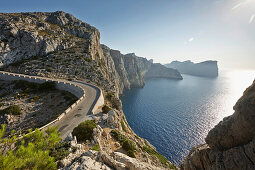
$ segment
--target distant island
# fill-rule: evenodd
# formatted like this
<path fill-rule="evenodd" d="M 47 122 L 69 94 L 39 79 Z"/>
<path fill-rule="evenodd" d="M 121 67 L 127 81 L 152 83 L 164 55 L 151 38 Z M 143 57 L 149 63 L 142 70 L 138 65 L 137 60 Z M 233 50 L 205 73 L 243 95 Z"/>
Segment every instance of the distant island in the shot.
<path fill-rule="evenodd" d="M 217 61 L 214 61 L 210 60 L 198 63 L 195 63 L 189 60 L 182 62 L 178 61 L 174 61 L 168 64 L 165 64 L 166 67 L 171 68 L 177 69 L 181 74 L 187 74 L 196 76 L 211 77 L 217 77 L 218 75 L 218 68 Z"/>

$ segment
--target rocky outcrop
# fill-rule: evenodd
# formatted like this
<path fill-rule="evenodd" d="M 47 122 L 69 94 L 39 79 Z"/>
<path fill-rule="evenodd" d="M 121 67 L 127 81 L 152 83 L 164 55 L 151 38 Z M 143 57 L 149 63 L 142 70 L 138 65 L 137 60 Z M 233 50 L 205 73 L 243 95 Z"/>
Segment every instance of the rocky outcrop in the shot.
<path fill-rule="evenodd" d="M 165 78 L 182 79 L 182 77 L 178 71 L 174 69 L 168 68 L 160 64 L 153 64 L 153 60 L 148 61 L 146 58 L 139 57 L 132 53 L 124 55 L 119 51 L 117 50 L 111 50 L 110 53 L 114 61 L 115 67 L 117 71 L 120 76 L 121 82 L 121 86 L 125 89 L 129 89 L 132 87 L 143 87 L 145 84 L 145 79 L 148 78 L 153 78 L 158 77 Z"/>
<path fill-rule="evenodd" d="M 74 35 L 82 38 L 93 39 L 93 34 L 99 34 L 99 32 L 93 27 L 80 21 L 69 14 L 59 11 L 58 12 L 50 13 L 34 12 L 36 13 L 17 13 L 13 14 L 3 13 L 0 14 L 0 67 L 19 61 L 23 59 L 27 59 L 34 56 L 44 56 L 50 52 L 58 50 L 62 50 L 71 46 L 74 45 L 74 41 L 70 41 Z"/>
<path fill-rule="evenodd" d="M 174 68 L 181 72 L 179 73 L 192 75 L 196 76 L 213 77 L 217 77 L 218 75 L 218 68 L 217 61 L 206 61 L 198 63 L 194 63 L 189 60 L 187 61 L 182 62 L 176 61 L 174 61 L 169 64 L 164 65 L 169 68 Z"/>
<path fill-rule="evenodd" d="M 115 169 L 118 170 L 146 170 L 163 170 L 166 168 L 162 168 L 156 167 L 147 163 L 142 163 L 133 158 L 129 157 L 126 155 L 119 152 L 112 152 L 111 156 L 102 151 L 96 151 L 90 150 L 81 154 L 79 151 L 74 154 L 70 154 L 68 157 L 61 161 L 64 166 L 62 169 L 89 169 L 100 170 L 98 169 L 107 170 Z"/>
<path fill-rule="evenodd" d="M 254 83 L 245 91 L 243 95 L 238 101 L 234 107 L 235 113 L 230 116 L 225 118 L 209 132 L 205 140 L 207 143 L 193 148 L 189 154 L 184 160 L 181 165 L 181 169 L 187 170 L 200 169 L 217 169 L 221 170 L 230 169 L 255 169 L 255 117 L 255 80 Z"/>
<path fill-rule="evenodd" d="M 156 78 L 161 77 L 175 79 L 182 79 L 182 77 L 179 72 L 175 69 L 168 68 L 158 63 L 156 64 L 152 64 L 152 65 L 148 71 L 147 73 L 146 71 L 145 78 Z"/>

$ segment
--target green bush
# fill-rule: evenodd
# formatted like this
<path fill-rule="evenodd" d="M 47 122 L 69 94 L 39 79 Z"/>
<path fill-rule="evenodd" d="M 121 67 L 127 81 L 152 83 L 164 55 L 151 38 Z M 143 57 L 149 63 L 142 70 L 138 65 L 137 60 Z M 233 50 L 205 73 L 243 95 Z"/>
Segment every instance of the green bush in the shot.
<path fill-rule="evenodd" d="M 117 130 L 112 130 L 110 133 L 113 138 L 118 141 L 119 141 L 122 145 L 124 141 L 127 140 L 129 140 Z"/>
<path fill-rule="evenodd" d="M 39 92 L 47 92 L 52 90 L 56 90 L 56 86 L 55 82 L 44 82 L 46 83 L 39 84 L 38 89 Z"/>
<path fill-rule="evenodd" d="M 35 102 L 39 100 L 39 96 L 36 95 L 34 96 L 31 98 L 30 97 L 30 102 Z"/>
<path fill-rule="evenodd" d="M 176 169 L 176 167 L 172 164 L 169 163 L 168 159 L 166 159 L 163 155 L 159 154 L 156 150 L 153 149 L 149 146 L 144 146 L 142 150 L 148 153 L 148 154 L 156 156 L 160 162 L 164 165 L 168 166 L 172 169 Z"/>
<path fill-rule="evenodd" d="M 91 62 L 92 60 L 90 58 L 86 57 L 85 60 L 87 62 Z"/>
<path fill-rule="evenodd" d="M 122 128 L 124 132 L 127 132 L 126 127 L 122 119 L 121 124 Z"/>
<path fill-rule="evenodd" d="M 135 158 L 135 156 L 134 151 L 130 150 L 128 150 L 127 153 L 128 156 L 134 158 Z"/>
<path fill-rule="evenodd" d="M 51 149 L 55 147 L 59 142 L 61 138 L 57 132 L 57 128 L 47 129 L 46 134 L 37 129 L 36 129 L 34 133 L 30 133 L 22 138 L 24 139 L 16 140 L 16 135 L 9 138 L 3 138 L 4 134 L 5 134 L 6 126 L 2 124 L 0 131 L 0 143 L 1 147 L 0 158 L 0 169 L 47 169 L 52 170 L 57 168 L 56 163 L 54 157 L 49 155 Z M 10 148 L 15 144 L 15 149 Z M 8 152 L 4 151 L 8 150 Z"/>
<path fill-rule="evenodd" d="M 99 144 L 95 144 L 92 148 L 92 150 L 99 151 L 100 151 L 100 147 Z"/>
<path fill-rule="evenodd" d="M 28 82 L 29 81 L 20 80 L 16 80 L 18 81 L 14 81 L 14 87 L 15 89 L 19 89 L 23 90 L 24 93 L 39 92 L 47 92 L 52 90 L 56 90 L 56 87 L 55 82 L 46 82 L 41 84 Z"/>
<path fill-rule="evenodd" d="M 20 107 L 17 105 L 13 105 L 11 106 L 10 106 L 2 110 L 0 110 L 0 113 L 3 114 L 19 115 L 23 114 L 22 113 Z"/>
<path fill-rule="evenodd" d="M 105 115 L 106 114 L 111 110 L 112 110 L 109 106 L 105 105 L 104 105 L 102 109 L 102 111 Z"/>
<path fill-rule="evenodd" d="M 72 133 L 74 137 L 75 135 L 76 137 L 78 142 L 89 140 L 91 140 L 94 127 L 95 128 L 96 128 L 96 124 L 94 120 L 86 120 L 86 121 L 81 123 L 76 127 L 74 128 Z"/>
<path fill-rule="evenodd" d="M 130 140 L 125 136 L 121 134 L 118 130 L 112 130 L 110 133 L 113 138 L 118 141 L 119 141 L 123 149 L 127 151 L 127 155 L 131 157 L 135 158 L 135 156 L 134 151 L 136 150 L 136 146 L 134 142 Z"/>
<path fill-rule="evenodd" d="M 127 151 L 132 150 L 130 151 L 134 151 L 136 148 L 136 147 L 133 141 L 127 139 L 127 140 L 124 141 L 122 145 L 122 148 L 126 150 Z"/>

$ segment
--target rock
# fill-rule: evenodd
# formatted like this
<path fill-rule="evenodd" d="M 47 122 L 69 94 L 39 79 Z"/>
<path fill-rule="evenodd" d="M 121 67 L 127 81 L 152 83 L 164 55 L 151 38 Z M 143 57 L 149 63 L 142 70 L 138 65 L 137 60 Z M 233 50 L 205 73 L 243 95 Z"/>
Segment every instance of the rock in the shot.
<path fill-rule="evenodd" d="M 117 128 L 118 126 L 118 121 L 115 119 L 117 119 L 116 112 L 114 110 L 110 110 L 112 111 L 109 111 L 107 121 L 107 126 L 111 127 L 112 128 Z"/>
<path fill-rule="evenodd" d="M 255 119 L 255 81 L 252 86 L 251 86 L 247 89 L 246 90 L 243 95 L 238 101 L 234 107 L 235 112 L 234 113 L 234 114 L 230 116 L 225 118 L 209 132 L 205 140 L 212 149 L 216 149 L 223 150 L 231 148 L 237 146 L 246 144 L 252 140 L 255 136 L 255 123 L 254 125 Z"/>
<path fill-rule="evenodd" d="M 243 95 L 238 101 L 234 107 L 234 114 L 224 119 L 209 132 L 206 138 L 206 144 L 201 145 L 193 148 L 187 157 L 185 157 L 181 164 L 181 169 L 185 170 L 206 169 L 229 170 L 235 169 L 239 170 L 245 169 L 249 170 L 255 169 L 255 126 L 254 122 L 255 112 L 255 80 L 252 85 L 245 91 Z"/>
<path fill-rule="evenodd" d="M 184 74 L 188 74 L 196 76 L 213 77 L 217 77 L 218 75 L 218 68 L 217 61 L 206 61 L 199 63 L 194 63 L 189 60 L 187 61 L 182 62 L 176 61 L 174 61 L 168 64 L 165 64 L 166 67 L 171 68 L 177 69 L 180 73 Z"/>
<path fill-rule="evenodd" d="M 181 75 L 178 71 L 179 70 L 168 68 L 158 63 L 154 64 L 152 64 L 152 65 L 148 71 L 145 75 L 145 78 L 159 78 L 157 77 L 162 78 L 160 77 L 175 79 L 181 79 L 179 80 L 183 79 Z"/>

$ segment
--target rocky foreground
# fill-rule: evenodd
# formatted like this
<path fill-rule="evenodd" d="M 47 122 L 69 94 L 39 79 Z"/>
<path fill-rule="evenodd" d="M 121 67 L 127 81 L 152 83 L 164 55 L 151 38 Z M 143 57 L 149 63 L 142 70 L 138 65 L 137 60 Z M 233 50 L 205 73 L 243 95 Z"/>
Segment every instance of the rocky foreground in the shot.
<path fill-rule="evenodd" d="M 235 113 L 230 116 L 225 118 L 209 132 L 205 140 L 207 143 L 193 148 L 189 154 L 184 160 L 181 165 L 181 169 L 188 170 L 203 169 L 234 170 L 255 169 L 255 103 L 255 80 L 252 85 L 245 91 L 243 95 L 238 101 L 234 107 Z"/>

